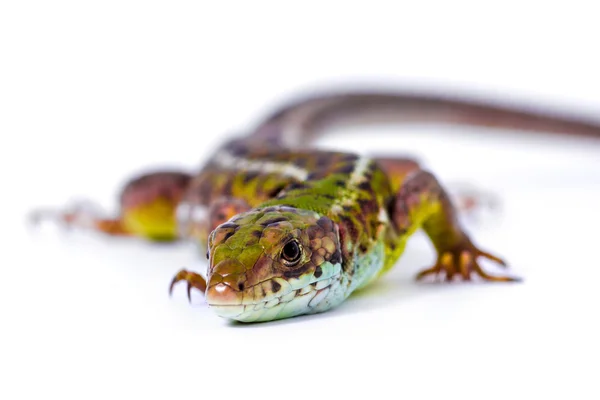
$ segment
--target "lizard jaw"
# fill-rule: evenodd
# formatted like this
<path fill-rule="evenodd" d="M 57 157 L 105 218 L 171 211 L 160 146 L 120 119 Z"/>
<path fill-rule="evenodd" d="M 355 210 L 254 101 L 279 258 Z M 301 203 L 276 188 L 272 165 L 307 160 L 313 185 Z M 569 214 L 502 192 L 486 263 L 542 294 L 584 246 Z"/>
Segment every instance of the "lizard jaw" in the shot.
<path fill-rule="evenodd" d="M 221 317 L 242 322 L 256 322 L 276 320 L 304 314 L 308 314 L 323 311 L 328 308 L 325 300 L 332 296 L 337 297 L 336 291 L 340 286 L 340 273 L 327 278 L 321 279 L 296 290 L 291 290 L 285 294 L 267 300 L 244 304 L 240 304 L 241 294 L 234 299 L 230 293 L 226 295 L 235 302 L 227 302 L 222 298 L 216 299 L 207 292 L 207 299 L 209 306 Z M 234 290 L 230 288 L 223 290 L 228 292 Z"/>

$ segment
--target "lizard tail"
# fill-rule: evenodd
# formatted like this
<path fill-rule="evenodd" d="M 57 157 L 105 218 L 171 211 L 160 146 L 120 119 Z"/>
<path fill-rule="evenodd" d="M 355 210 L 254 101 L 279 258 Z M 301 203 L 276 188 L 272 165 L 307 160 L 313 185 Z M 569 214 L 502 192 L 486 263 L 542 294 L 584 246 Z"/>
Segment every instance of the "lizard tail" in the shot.
<path fill-rule="evenodd" d="M 305 146 L 320 133 L 327 128 L 343 126 L 349 124 L 353 126 L 374 123 L 435 123 L 526 131 L 538 133 L 600 138 L 600 121 L 529 108 L 496 104 L 490 102 L 467 100 L 463 98 L 411 93 L 357 92 L 326 94 L 303 98 L 297 101 L 290 102 L 263 120 L 250 136 L 282 146 L 296 148 Z"/>

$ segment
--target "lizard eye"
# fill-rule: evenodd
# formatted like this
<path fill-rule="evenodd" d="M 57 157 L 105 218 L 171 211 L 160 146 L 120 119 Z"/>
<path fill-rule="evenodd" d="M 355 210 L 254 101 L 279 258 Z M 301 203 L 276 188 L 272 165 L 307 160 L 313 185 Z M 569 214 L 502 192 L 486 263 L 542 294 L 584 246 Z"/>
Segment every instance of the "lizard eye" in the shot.
<path fill-rule="evenodd" d="M 297 240 L 293 239 L 286 243 L 283 247 L 281 255 L 283 259 L 287 266 L 292 266 L 296 264 L 300 261 L 301 255 L 301 250 L 300 245 Z"/>

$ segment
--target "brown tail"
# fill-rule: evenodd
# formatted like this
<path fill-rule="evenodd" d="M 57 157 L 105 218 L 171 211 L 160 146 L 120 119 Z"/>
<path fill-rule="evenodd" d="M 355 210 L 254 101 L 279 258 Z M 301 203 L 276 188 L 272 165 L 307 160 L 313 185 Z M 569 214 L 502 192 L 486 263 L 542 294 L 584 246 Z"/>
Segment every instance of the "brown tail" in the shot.
<path fill-rule="evenodd" d="M 258 126 L 252 135 L 286 147 L 302 147 L 317 133 L 327 128 L 341 124 L 388 123 L 436 123 L 517 130 L 533 132 L 600 138 L 600 120 L 595 121 L 543 111 L 527 110 L 522 107 L 497 105 L 489 103 L 442 96 L 398 93 L 348 92 L 349 93 L 328 94 L 304 98 L 299 101 L 289 103 L 265 119 Z"/>

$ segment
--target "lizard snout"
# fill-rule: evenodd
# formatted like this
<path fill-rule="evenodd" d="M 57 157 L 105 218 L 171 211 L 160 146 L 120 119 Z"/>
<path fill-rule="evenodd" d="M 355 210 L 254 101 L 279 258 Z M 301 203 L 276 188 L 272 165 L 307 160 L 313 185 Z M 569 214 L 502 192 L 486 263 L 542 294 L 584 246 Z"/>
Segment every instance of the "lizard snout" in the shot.
<path fill-rule="evenodd" d="M 240 305 L 242 302 L 242 292 L 234 289 L 230 286 L 224 283 L 218 283 L 213 285 L 209 286 L 206 292 L 206 299 L 209 305 L 213 306 L 214 305 L 222 306 L 225 305 Z"/>
<path fill-rule="evenodd" d="M 244 271 L 243 266 L 237 260 L 225 259 L 212 268 L 212 274 L 210 275 L 206 294 L 206 299 L 209 305 L 239 305 L 242 303 L 245 274 L 240 274 L 240 271 Z"/>

